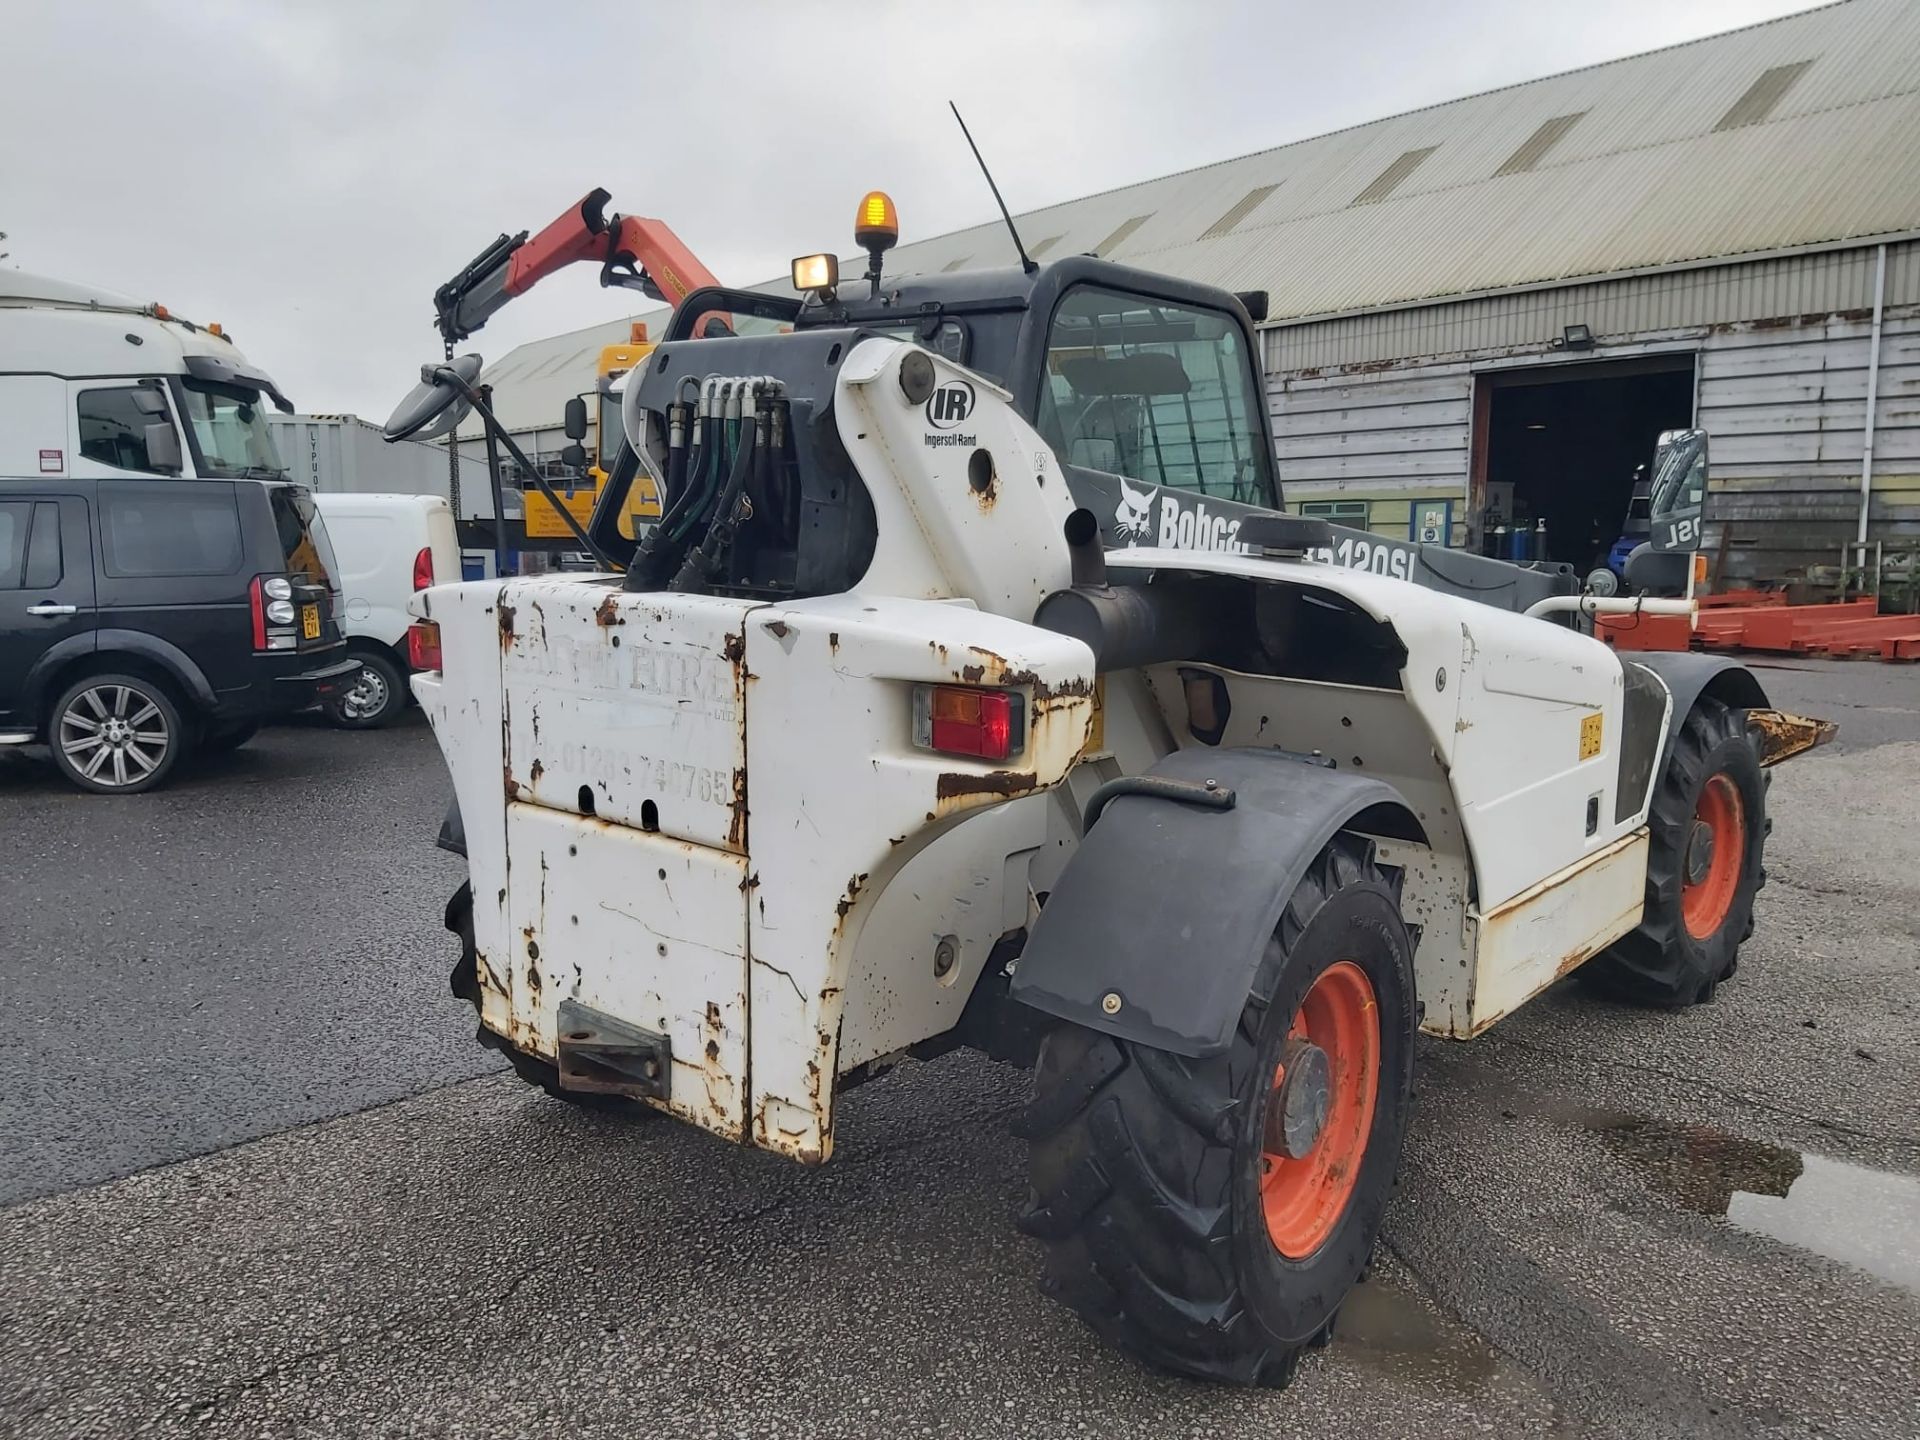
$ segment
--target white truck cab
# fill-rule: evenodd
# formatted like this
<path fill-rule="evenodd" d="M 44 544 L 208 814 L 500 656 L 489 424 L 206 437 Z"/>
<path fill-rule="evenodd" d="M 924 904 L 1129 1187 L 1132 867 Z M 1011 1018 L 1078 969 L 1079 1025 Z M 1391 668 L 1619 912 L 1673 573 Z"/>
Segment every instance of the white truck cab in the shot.
<path fill-rule="evenodd" d="M 245 356 L 218 325 L 202 326 L 173 315 L 164 307 L 87 286 L 16 272 L 0 272 L 0 473 L 83 479 L 146 475 L 182 478 L 281 478 L 285 474 L 257 402 L 263 396 L 285 411 L 293 409 L 271 379 Z"/>

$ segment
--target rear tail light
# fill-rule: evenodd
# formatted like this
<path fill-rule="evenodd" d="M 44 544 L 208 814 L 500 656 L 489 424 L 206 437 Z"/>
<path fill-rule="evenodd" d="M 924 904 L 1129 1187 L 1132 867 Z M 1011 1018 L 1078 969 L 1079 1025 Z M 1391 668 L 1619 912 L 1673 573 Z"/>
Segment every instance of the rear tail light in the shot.
<path fill-rule="evenodd" d="M 913 694 L 914 742 L 917 746 L 942 753 L 991 760 L 1005 760 L 1024 746 L 1024 698 L 1016 692 L 962 686 L 916 685 Z"/>
<path fill-rule="evenodd" d="M 441 645 L 439 627 L 435 621 L 417 621 L 408 627 L 407 634 L 408 657 L 411 668 L 418 671 L 438 671 L 442 669 Z"/>
<path fill-rule="evenodd" d="M 415 592 L 432 587 L 435 581 L 432 553 L 430 547 L 422 547 L 414 558 L 412 574 L 412 587 Z"/>
<path fill-rule="evenodd" d="M 294 650 L 299 642 L 298 612 L 291 599 L 293 592 L 291 580 L 285 575 L 258 575 L 250 582 L 249 595 L 253 648 L 257 651 Z"/>

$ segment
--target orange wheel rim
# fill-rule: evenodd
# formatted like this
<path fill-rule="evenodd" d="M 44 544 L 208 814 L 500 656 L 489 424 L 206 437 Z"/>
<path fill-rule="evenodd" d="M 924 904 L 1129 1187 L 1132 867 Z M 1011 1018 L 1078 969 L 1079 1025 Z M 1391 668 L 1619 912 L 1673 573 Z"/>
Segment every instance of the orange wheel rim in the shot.
<path fill-rule="evenodd" d="M 1744 804 L 1738 788 L 1723 771 L 1710 777 L 1699 795 L 1683 851 L 1682 918 L 1688 932 L 1695 940 L 1706 940 L 1715 934 L 1725 922 L 1739 887 L 1744 864 L 1745 839 Z"/>
<path fill-rule="evenodd" d="M 1347 1209 L 1358 1182 L 1371 1131 L 1379 1084 L 1381 1042 L 1377 1004 L 1370 980 L 1356 963 L 1342 960 L 1318 975 L 1294 1016 L 1281 1062 L 1276 1068 L 1262 1140 L 1261 1202 L 1270 1240 L 1283 1256 L 1296 1260 L 1308 1258 L 1326 1242 Z"/>

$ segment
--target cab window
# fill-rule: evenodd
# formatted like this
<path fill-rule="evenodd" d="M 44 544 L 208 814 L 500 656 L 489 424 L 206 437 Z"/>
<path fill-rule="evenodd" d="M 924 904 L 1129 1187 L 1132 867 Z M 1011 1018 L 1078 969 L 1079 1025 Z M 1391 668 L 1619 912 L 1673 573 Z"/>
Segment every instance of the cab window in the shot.
<path fill-rule="evenodd" d="M 130 471 L 153 472 L 156 468 L 150 461 L 145 441 L 145 429 L 156 417 L 143 413 L 134 404 L 135 386 L 81 390 L 76 401 L 81 456 L 99 463 Z"/>
<path fill-rule="evenodd" d="M 1040 431 L 1068 464 L 1121 475 L 1145 482 L 1253 504 L 1272 504 L 1261 456 L 1253 372 L 1239 326 L 1225 313 L 1081 286 L 1069 292 L 1056 311 L 1050 327 L 1046 371 L 1037 412 Z"/>

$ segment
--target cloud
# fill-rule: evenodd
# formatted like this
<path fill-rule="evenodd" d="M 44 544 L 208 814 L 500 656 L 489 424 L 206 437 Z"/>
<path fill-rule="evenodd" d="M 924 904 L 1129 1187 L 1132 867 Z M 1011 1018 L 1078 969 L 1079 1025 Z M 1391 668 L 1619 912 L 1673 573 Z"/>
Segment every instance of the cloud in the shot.
<path fill-rule="evenodd" d="M 910 239 L 989 220 L 993 205 L 944 107 L 957 99 L 1017 211 L 1804 7 L 1792 0 L 1619 0 L 1605 7 L 1386 0 L 1343 8 L 1250 0 L 886 3 L 546 4 L 107 0 L 91 3 L 9 0 L 9 81 L 0 94 L 0 221 L 15 265 L 163 301 L 187 316 L 221 321 L 304 409 L 383 416 L 436 345 L 430 294 L 497 233 L 541 226 L 596 183 L 612 190 L 619 209 L 664 217 L 719 275 L 748 284 L 782 272 L 790 255 L 849 245 L 853 204 L 869 186 L 890 189 Z M 476 342 L 495 358 L 520 341 L 617 317 L 637 307 L 601 292 L 584 266 L 504 312 Z"/>

